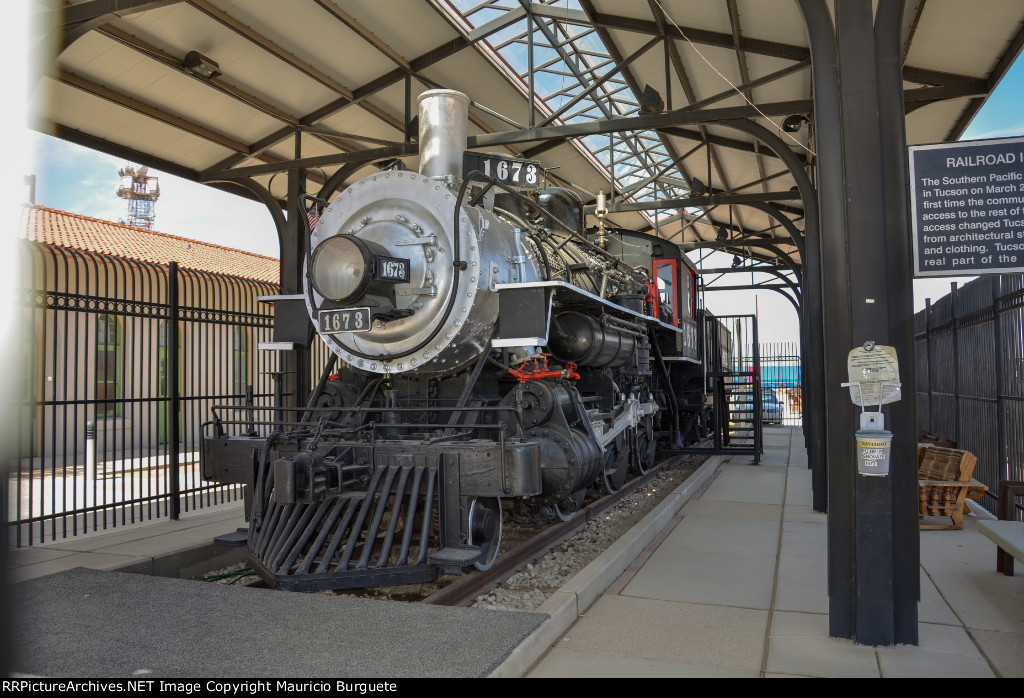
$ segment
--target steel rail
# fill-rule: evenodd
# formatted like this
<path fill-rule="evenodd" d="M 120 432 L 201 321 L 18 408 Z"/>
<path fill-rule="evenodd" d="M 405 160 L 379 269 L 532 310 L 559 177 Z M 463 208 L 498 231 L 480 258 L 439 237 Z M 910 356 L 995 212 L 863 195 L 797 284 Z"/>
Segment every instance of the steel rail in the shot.
<path fill-rule="evenodd" d="M 595 519 L 614 506 L 622 502 L 624 498 L 652 480 L 659 472 L 681 460 L 684 456 L 673 456 L 652 467 L 647 473 L 626 483 L 616 492 L 601 498 L 582 509 L 571 520 L 550 526 L 510 551 L 500 554 L 490 570 L 467 574 L 429 596 L 422 603 L 445 606 L 468 606 L 476 597 L 492 588 L 578 532 L 589 522 Z"/>

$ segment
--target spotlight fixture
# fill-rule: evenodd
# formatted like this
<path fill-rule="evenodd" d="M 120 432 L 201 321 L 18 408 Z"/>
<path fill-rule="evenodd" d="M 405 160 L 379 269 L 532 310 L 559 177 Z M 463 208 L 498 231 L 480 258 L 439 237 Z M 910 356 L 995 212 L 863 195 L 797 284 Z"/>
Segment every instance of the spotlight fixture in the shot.
<path fill-rule="evenodd" d="M 742 258 L 737 255 L 734 255 L 732 262 L 732 268 L 735 268 L 741 265 L 743 261 Z"/>
<path fill-rule="evenodd" d="M 716 230 L 716 239 L 720 241 L 725 241 L 728 237 L 728 231 L 724 227 L 720 226 Z"/>
<path fill-rule="evenodd" d="M 691 180 L 690 193 L 693 195 L 700 195 L 706 192 L 706 186 L 698 177 L 692 177 Z"/>
<path fill-rule="evenodd" d="M 782 131 L 792 133 L 798 132 L 801 128 L 803 123 L 808 121 L 807 117 L 801 114 L 795 114 L 786 117 L 782 123 Z"/>
<path fill-rule="evenodd" d="M 651 115 L 658 114 L 664 111 L 665 105 L 663 98 L 658 91 L 649 85 L 646 85 L 640 99 L 640 113 L 646 115 Z"/>
<path fill-rule="evenodd" d="M 212 79 L 221 75 L 218 64 L 210 58 L 204 56 L 196 51 L 191 51 L 185 57 L 183 64 L 186 69 L 207 79 Z"/>

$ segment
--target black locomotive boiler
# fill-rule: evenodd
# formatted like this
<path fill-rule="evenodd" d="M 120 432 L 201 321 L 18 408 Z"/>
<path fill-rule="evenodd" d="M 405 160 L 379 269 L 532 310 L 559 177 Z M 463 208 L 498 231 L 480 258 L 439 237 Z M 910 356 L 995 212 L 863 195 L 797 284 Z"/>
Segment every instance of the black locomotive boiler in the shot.
<path fill-rule="evenodd" d="M 705 431 L 705 376 L 698 335 L 695 270 L 676 246 L 651 235 L 599 227 L 586 231 L 581 200 L 567 189 L 539 188 L 542 174 L 535 162 L 465 153 L 468 97 L 454 91 L 434 90 L 419 96 L 421 171 L 383 170 L 348 187 L 323 210 L 309 241 L 304 301 L 312 323 L 334 356 L 304 416 L 298 421 L 234 436 L 218 416 L 204 427 L 203 474 L 214 480 L 233 470 L 247 473 L 250 563 L 272 588 L 301 590 L 394 585 L 434 580 L 441 573 L 491 566 L 500 551 L 503 510 L 513 506 L 539 517 L 573 517 L 591 486 L 617 491 L 631 472 L 651 468 L 659 445 L 691 443 Z"/>

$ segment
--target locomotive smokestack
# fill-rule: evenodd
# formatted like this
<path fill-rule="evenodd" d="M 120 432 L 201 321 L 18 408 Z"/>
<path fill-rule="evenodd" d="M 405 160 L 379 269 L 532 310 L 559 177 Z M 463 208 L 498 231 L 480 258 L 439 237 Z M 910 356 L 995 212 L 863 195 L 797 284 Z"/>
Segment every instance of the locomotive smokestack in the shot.
<path fill-rule="evenodd" d="M 462 175 L 463 154 L 466 148 L 469 101 L 468 95 L 452 90 L 430 90 L 418 96 L 419 116 L 420 173 L 428 177 L 442 179 L 449 178 L 461 179 Z"/>

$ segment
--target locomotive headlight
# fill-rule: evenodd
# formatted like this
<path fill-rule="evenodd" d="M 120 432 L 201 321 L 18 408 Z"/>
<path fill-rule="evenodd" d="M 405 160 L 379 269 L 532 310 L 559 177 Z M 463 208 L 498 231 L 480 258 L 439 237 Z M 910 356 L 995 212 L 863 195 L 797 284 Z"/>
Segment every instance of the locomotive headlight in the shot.
<path fill-rule="evenodd" d="M 325 298 L 334 301 L 342 302 L 356 299 L 364 293 L 369 285 L 373 274 L 374 253 L 366 242 L 352 236 L 340 235 L 328 239 L 318 246 L 313 253 L 311 261 L 310 281 L 318 293 Z"/>

